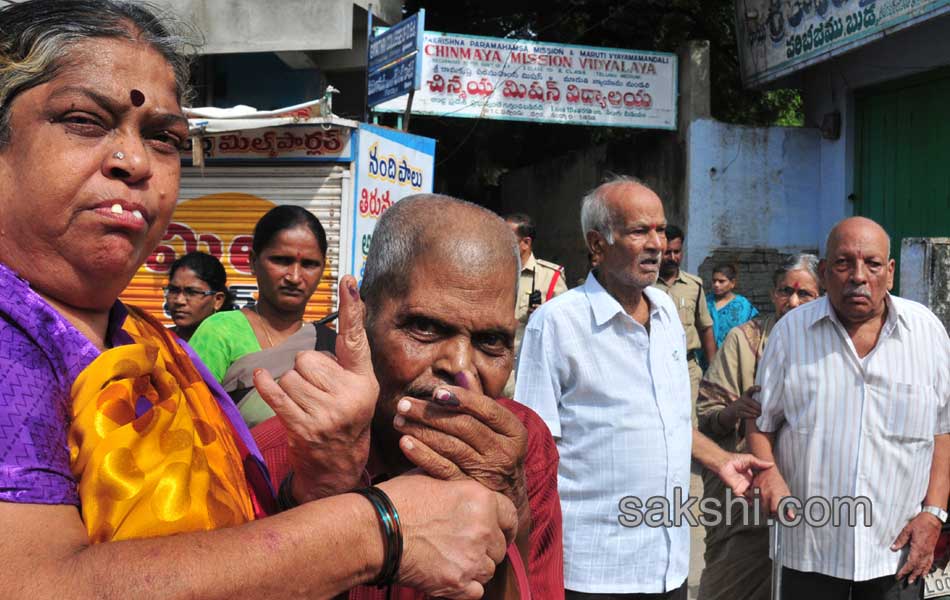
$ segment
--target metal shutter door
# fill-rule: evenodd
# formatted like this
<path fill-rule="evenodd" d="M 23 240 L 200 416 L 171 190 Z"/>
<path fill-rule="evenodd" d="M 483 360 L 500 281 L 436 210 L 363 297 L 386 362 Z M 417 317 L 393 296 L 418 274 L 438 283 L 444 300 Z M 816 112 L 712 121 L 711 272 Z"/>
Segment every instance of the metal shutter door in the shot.
<path fill-rule="evenodd" d="M 257 294 L 256 283 L 247 266 L 251 235 L 256 222 L 268 209 L 281 204 L 293 204 L 306 208 L 318 218 L 326 231 L 328 240 L 327 266 L 320 284 L 307 307 L 305 319 L 319 319 L 335 309 L 337 280 L 340 267 L 342 198 L 349 185 L 349 165 L 322 164 L 306 166 L 210 166 L 203 169 L 183 166 L 178 205 L 165 237 L 122 295 L 123 301 L 139 306 L 170 324 L 164 313 L 161 287 L 167 282 L 167 270 L 171 262 L 188 251 L 198 250 L 216 255 L 226 267 L 229 288 L 238 295 L 238 305 L 243 306 Z"/>

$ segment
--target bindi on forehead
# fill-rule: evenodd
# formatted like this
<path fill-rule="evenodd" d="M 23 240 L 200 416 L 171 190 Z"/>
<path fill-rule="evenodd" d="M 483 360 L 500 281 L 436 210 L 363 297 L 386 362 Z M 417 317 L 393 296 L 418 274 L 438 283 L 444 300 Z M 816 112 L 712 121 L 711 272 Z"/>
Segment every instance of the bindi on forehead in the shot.
<path fill-rule="evenodd" d="M 134 107 L 138 107 L 142 106 L 146 100 L 144 93 L 137 89 L 132 89 L 130 93 L 130 100 Z"/>

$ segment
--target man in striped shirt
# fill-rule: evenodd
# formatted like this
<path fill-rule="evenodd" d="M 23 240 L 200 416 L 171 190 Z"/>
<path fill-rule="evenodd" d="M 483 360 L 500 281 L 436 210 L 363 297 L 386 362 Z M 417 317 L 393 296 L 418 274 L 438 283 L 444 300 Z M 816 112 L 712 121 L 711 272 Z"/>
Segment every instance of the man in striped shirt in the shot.
<path fill-rule="evenodd" d="M 779 558 L 783 566 L 782 587 L 784 598 L 861 599 L 921 598 L 923 576 L 928 572 L 950 494 L 950 342 L 942 323 L 922 305 L 890 295 L 895 268 L 886 231 L 869 219 L 854 216 L 839 223 L 828 236 L 825 259 L 818 266 L 828 295 L 791 311 L 776 325 L 766 347 L 758 376 L 762 413 L 749 432 L 749 446 L 758 457 L 776 462 L 778 469 L 765 470 L 755 478 L 765 504 L 776 514 L 782 498 L 794 495 L 802 524 L 782 528 L 783 543 Z M 832 523 L 818 524 L 830 504 Z M 869 506 L 848 498 L 869 498 Z"/>

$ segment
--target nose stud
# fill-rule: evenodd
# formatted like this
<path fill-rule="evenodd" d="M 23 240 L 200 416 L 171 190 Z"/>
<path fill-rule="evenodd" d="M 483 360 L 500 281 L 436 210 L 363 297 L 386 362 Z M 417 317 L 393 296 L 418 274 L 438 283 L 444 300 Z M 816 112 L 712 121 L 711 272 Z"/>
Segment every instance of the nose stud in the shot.
<path fill-rule="evenodd" d="M 118 151 L 113 154 L 113 158 L 117 159 L 118 160 L 123 160 L 125 157 L 124 153 L 120 151 Z"/>

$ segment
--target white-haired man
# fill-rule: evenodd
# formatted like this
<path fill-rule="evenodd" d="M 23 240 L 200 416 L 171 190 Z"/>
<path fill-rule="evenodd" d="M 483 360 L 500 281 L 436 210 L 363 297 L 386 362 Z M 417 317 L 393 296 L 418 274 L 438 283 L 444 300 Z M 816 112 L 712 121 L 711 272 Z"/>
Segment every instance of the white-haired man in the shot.
<path fill-rule="evenodd" d="M 515 399 L 533 408 L 552 430 L 561 457 L 558 481 L 564 519 L 565 581 L 567 599 L 686 599 L 690 536 L 682 515 L 670 515 L 672 523 L 645 524 L 627 509 L 648 506 L 655 498 L 665 499 L 673 511 L 689 497 L 691 446 L 695 457 L 721 477 L 741 496 L 749 486 L 752 470 L 771 466 L 748 455 L 729 454 L 692 429 L 690 388 L 684 330 L 670 296 L 654 287 L 665 242 L 666 221 L 660 197 L 639 181 L 623 177 L 602 184 L 584 198 L 581 217 L 583 230 L 595 267 L 584 284 L 539 307 L 528 324 L 518 364 Z"/>

